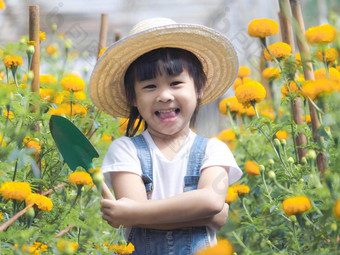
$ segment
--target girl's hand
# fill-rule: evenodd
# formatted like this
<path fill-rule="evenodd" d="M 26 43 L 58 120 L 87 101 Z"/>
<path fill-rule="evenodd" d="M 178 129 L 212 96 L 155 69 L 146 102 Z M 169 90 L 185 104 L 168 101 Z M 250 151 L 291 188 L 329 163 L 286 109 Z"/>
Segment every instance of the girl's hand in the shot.
<path fill-rule="evenodd" d="M 222 210 L 219 213 L 212 217 L 212 219 L 208 226 L 216 230 L 217 231 L 221 229 L 224 224 L 225 224 L 228 217 L 229 205 L 226 203 L 225 203 Z"/>
<path fill-rule="evenodd" d="M 138 212 L 138 208 L 140 208 L 141 203 L 127 198 L 122 198 L 118 200 L 110 199 L 102 199 L 100 202 L 101 206 L 101 210 L 103 214 L 102 218 L 110 225 L 115 228 L 118 228 L 121 224 L 125 227 L 136 225 L 135 218 L 136 220 L 136 213 Z"/>

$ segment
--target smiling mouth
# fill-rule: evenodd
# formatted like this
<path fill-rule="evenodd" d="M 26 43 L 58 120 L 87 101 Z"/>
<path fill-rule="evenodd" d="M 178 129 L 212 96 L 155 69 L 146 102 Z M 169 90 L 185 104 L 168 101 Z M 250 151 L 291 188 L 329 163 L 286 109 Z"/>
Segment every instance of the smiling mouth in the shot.
<path fill-rule="evenodd" d="M 163 120 L 171 119 L 175 117 L 179 114 L 180 110 L 179 108 L 171 108 L 173 109 L 159 110 L 155 112 L 156 116 Z"/>

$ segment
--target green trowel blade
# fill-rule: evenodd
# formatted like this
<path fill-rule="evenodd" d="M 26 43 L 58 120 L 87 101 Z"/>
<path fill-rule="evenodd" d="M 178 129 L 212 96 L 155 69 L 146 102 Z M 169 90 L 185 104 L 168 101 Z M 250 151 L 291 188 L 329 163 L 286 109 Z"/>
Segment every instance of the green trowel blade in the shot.
<path fill-rule="evenodd" d="M 92 159 L 99 157 L 99 154 L 90 142 L 85 136 L 72 122 L 65 118 L 57 115 L 52 115 L 49 124 L 51 133 L 54 140 L 61 154 L 71 170 L 75 171 L 78 166 L 80 166 L 87 170 L 92 167 Z"/>

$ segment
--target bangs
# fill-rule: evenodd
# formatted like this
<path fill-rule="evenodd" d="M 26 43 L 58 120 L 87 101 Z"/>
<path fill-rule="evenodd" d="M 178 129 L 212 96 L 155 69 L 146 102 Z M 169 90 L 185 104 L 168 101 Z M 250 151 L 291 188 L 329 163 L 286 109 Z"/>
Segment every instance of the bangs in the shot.
<path fill-rule="evenodd" d="M 142 81 L 152 79 L 156 77 L 161 74 L 161 70 L 164 70 L 169 75 L 177 75 L 183 72 L 184 64 L 187 65 L 186 58 L 182 55 L 186 52 L 180 49 L 174 48 L 161 48 L 149 52 L 145 54 L 139 58 L 134 62 L 134 71 L 136 81 Z"/>

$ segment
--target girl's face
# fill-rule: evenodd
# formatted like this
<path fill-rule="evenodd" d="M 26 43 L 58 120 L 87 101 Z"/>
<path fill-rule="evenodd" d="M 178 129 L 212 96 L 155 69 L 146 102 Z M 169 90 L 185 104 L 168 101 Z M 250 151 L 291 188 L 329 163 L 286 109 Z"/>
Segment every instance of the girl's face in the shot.
<path fill-rule="evenodd" d="M 190 120 L 196 107 L 197 101 L 197 95 L 194 82 L 188 71 L 184 68 L 182 73 L 174 75 L 170 75 L 165 72 L 163 67 L 161 67 L 159 75 L 149 80 L 137 81 L 135 83 L 135 91 L 136 99 L 134 104 L 138 109 L 139 112 L 148 125 L 149 132 L 153 136 L 174 136 L 182 134 L 182 132 L 189 132 L 189 128 Z"/>

